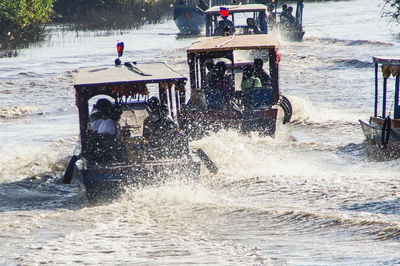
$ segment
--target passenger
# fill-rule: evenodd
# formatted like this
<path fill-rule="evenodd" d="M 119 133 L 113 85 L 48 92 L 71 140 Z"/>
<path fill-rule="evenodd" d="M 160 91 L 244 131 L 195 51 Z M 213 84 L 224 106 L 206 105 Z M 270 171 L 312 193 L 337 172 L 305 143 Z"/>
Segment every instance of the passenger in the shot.
<path fill-rule="evenodd" d="M 267 21 L 268 25 L 272 26 L 273 27 L 275 26 L 276 22 L 276 17 L 273 13 L 273 11 L 275 8 L 274 3 L 273 5 L 272 3 L 268 5 L 268 13 L 269 13 L 267 17 Z"/>
<path fill-rule="evenodd" d="M 118 122 L 121 113 L 115 110 L 114 109 L 111 102 L 107 99 L 103 98 L 98 100 L 90 115 L 91 129 L 95 132 L 101 134 L 105 134 L 116 135 L 118 128 Z"/>
<path fill-rule="evenodd" d="M 176 156 L 182 153 L 186 148 L 183 144 L 182 136 L 180 134 L 178 126 L 168 114 L 168 107 L 161 104 L 158 98 L 153 97 L 149 100 L 148 105 L 150 113 L 148 117 L 144 120 L 143 125 L 143 136 L 147 139 L 149 146 L 149 154 L 150 154 L 156 157 Z"/>
<path fill-rule="evenodd" d="M 297 27 L 297 21 L 295 17 L 294 17 L 292 13 L 293 11 L 293 6 L 292 8 L 291 6 L 287 8 L 286 16 L 287 26 L 295 28 Z"/>
<path fill-rule="evenodd" d="M 208 71 L 206 75 L 206 80 L 205 78 L 206 85 L 211 79 L 211 77 L 213 73 L 215 65 L 212 59 L 207 59 L 206 61 L 205 59 L 205 64 L 206 68 Z"/>
<path fill-rule="evenodd" d="M 207 103 L 209 108 L 214 109 L 218 109 L 218 110 L 226 108 L 230 106 L 229 104 L 232 96 L 234 88 L 233 85 L 233 81 L 226 73 L 227 68 L 225 63 L 221 61 L 216 64 L 210 80 L 208 84 L 206 84 L 205 93 Z"/>
<path fill-rule="evenodd" d="M 218 26 L 215 30 L 215 34 L 213 35 L 220 36 L 227 36 L 231 35 L 235 33 L 235 28 L 233 22 L 229 20 L 227 16 L 226 15 L 223 19 L 218 22 Z"/>
<path fill-rule="evenodd" d="M 241 85 L 241 89 L 244 91 L 253 88 L 262 87 L 262 85 L 260 79 L 254 76 L 254 67 L 251 65 L 246 65 L 243 70 L 243 77 Z"/>
<path fill-rule="evenodd" d="M 89 131 L 88 138 L 88 151 L 90 151 L 90 155 L 92 160 L 97 163 L 108 163 L 118 161 L 125 160 L 126 150 L 123 144 L 118 141 L 117 135 L 119 126 L 118 121 L 122 113 L 117 109 L 113 107 L 111 102 L 107 99 L 103 98 L 98 100 L 90 115 L 90 126 L 94 133 L 92 135 Z"/>
<path fill-rule="evenodd" d="M 283 24 L 287 24 L 287 14 L 288 8 L 287 4 L 283 4 L 282 7 L 282 9 L 280 17 L 280 23 Z"/>
<path fill-rule="evenodd" d="M 263 68 L 263 60 L 259 58 L 255 58 L 257 59 L 254 59 L 254 76 L 260 79 L 263 88 L 264 87 L 272 87 L 272 81 L 271 77 L 267 74 Z"/>
<path fill-rule="evenodd" d="M 260 34 L 261 32 L 256 25 L 254 19 L 252 18 L 247 18 L 246 22 L 247 24 L 247 25 L 244 29 L 244 34 Z"/>

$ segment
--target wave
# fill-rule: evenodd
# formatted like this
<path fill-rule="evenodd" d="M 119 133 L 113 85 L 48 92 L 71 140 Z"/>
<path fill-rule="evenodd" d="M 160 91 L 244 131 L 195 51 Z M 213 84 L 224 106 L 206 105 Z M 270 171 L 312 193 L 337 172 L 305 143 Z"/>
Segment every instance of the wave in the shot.
<path fill-rule="evenodd" d="M 292 104 L 293 108 L 293 113 L 291 123 L 294 124 L 300 124 L 312 126 L 315 126 L 319 124 L 324 127 L 327 126 L 348 125 L 358 125 L 358 119 L 355 114 L 349 111 L 349 110 L 345 113 L 337 109 L 333 109 L 326 107 L 323 108 L 314 106 L 311 102 L 303 98 L 296 96 L 288 96 L 288 97 Z"/>
<path fill-rule="evenodd" d="M 0 108 L 0 118 L 10 119 L 11 118 L 16 118 L 32 114 L 42 114 L 41 109 L 37 106 L 18 105 L 20 106 L 14 106 L 4 107 Z"/>
<path fill-rule="evenodd" d="M 0 171 L 0 183 L 17 181 L 27 177 L 34 177 L 49 174 L 61 174 L 65 169 L 70 157 L 70 150 L 65 147 L 70 145 L 70 141 L 62 142 L 58 141 L 47 145 L 40 146 L 24 145 L 19 145 L 11 144 L 1 150 Z"/>
<path fill-rule="evenodd" d="M 322 43 L 341 44 L 348 46 L 381 46 L 386 47 L 391 46 L 395 46 L 395 44 L 391 43 L 384 42 L 371 40 L 350 40 L 333 38 L 319 37 L 308 37 L 304 39 L 305 41 L 318 42 Z"/>
<path fill-rule="evenodd" d="M 348 213 L 336 212 L 338 213 L 321 213 L 305 211 L 298 211 L 290 210 L 273 216 L 273 219 L 280 223 L 288 223 L 293 224 L 294 229 L 297 231 L 311 231 L 315 233 L 330 234 L 332 230 L 336 230 L 340 231 L 344 229 L 348 231 L 361 233 L 362 234 L 371 236 L 374 240 L 381 240 L 400 239 L 400 224 L 396 222 L 383 220 L 378 217 L 371 217 L 360 215 L 352 215 Z"/>
<path fill-rule="evenodd" d="M 374 63 L 373 62 L 369 62 L 363 61 L 356 59 L 336 59 L 332 61 L 335 65 L 335 68 L 342 68 L 344 67 L 349 68 L 347 67 L 356 68 L 370 68 L 374 67 Z"/>

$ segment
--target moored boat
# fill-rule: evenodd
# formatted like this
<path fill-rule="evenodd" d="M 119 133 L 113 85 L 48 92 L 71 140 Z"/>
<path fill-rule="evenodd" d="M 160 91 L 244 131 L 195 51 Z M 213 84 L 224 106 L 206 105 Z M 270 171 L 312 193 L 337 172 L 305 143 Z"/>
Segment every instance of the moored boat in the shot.
<path fill-rule="evenodd" d="M 361 126 L 367 141 L 371 145 L 379 149 L 372 152 L 383 154 L 375 157 L 380 157 L 384 156 L 385 159 L 394 159 L 400 157 L 400 117 L 399 94 L 399 88 L 400 58 L 377 57 L 373 57 L 373 61 L 375 65 L 375 94 L 374 115 L 370 117 L 369 122 L 360 121 Z M 391 75 L 394 77 L 394 91 L 388 91 L 388 82 Z M 380 97 L 379 88 L 379 81 L 382 80 L 382 94 Z M 387 100 L 389 94 L 393 94 L 393 100 L 390 104 Z M 387 107 L 392 105 L 394 106 L 393 111 L 387 111 Z M 381 66 L 382 78 L 380 78 L 379 72 L 379 68 Z M 380 115 L 378 109 L 379 103 L 382 107 Z"/>

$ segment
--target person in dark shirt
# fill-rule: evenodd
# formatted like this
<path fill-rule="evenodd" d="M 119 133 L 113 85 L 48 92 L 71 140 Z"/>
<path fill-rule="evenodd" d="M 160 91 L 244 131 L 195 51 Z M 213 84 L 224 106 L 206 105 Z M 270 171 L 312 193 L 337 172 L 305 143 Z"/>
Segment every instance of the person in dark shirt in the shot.
<path fill-rule="evenodd" d="M 165 157 L 176 157 L 182 155 L 188 148 L 185 138 L 180 132 L 177 124 L 168 114 L 168 107 L 161 104 L 158 98 L 152 97 L 149 101 L 148 105 L 150 113 L 143 123 L 143 137 L 147 140 L 149 148 L 148 153 L 156 158 Z"/>
<path fill-rule="evenodd" d="M 235 29 L 234 25 L 232 21 L 228 20 L 228 17 L 223 17 L 223 19 L 218 22 L 218 26 L 215 30 L 215 31 L 214 35 L 219 36 L 227 36 L 232 35 L 235 33 Z"/>
<path fill-rule="evenodd" d="M 233 93 L 233 81 L 226 73 L 227 68 L 225 63 L 221 61 L 216 64 L 212 75 L 205 89 L 205 94 L 208 108 L 218 110 L 220 110 L 228 107 Z"/>
<path fill-rule="evenodd" d="M 271 78 L 266 72 L 263 68 L 263 60 L 259 58 L 255 59 L 254 60 L 254 76 L 260 79 L 263 88 L 264 87 L 272 87 L 272 80 Z"/>
<path fill-rule="evenodd" d="M 246 22 L 247 24 L 247 25 L 244 29 L 243 33 L 246 34 L 260 34 L 261 32 L 256 25 L 254 19 L 252 18 L 247 18 Z"/>

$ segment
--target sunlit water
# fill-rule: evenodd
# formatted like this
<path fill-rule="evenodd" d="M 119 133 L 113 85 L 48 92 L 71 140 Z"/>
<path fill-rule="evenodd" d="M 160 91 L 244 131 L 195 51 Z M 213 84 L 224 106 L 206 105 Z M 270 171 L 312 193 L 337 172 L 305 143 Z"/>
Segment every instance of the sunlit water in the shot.
<path fill-rule="evenodd" d="M 161 185 L 131 189 L 117 201 L 97 206 L 91 206 L 75 184 L 62 185 L 60 178 L 77 139 L 78 121 L 72 84 L 75 71 L 81 67 L 106 64 L 111 65 L 116 57 L 115 45 L 118 40 L 125 42 L 124 60 L 166 62 L 187 76 L 185 48 L 198 38 L 177 38 L 177 29 L 172 21 L 114 34 L 63 32 L 56 28 L 52 29 L 52 37 L 43 44 L 22 50 L 18 57 L 0 59 L 0 238 L 0 264 L 161 264 L 213 264 L 224 265 L 283 264 L 400 264 L 399 246 L 400 228 L 400 160 L 376 161 L 368 157 L 358 119 L 367 119 L 373 110 L 374 73 L 371 57 L 375 55 L 400 56 L 399 27 L 379 17 L 381 0 L 357 0 L 339 2 L 306 3 L 304 16 L 305 38 L 300 44 L 282 41 L 280 74 L 282 91 L 291 101 L 294 108 L 293 122 L 279 128 L 276 138 L 244 137 L 235 132 L 220 132 L 193 143 L 193 147 L 201 147 L 219 167 L 219 173 L 213 177 L 206 172 L 196 181 L 181 177 Z"/>

